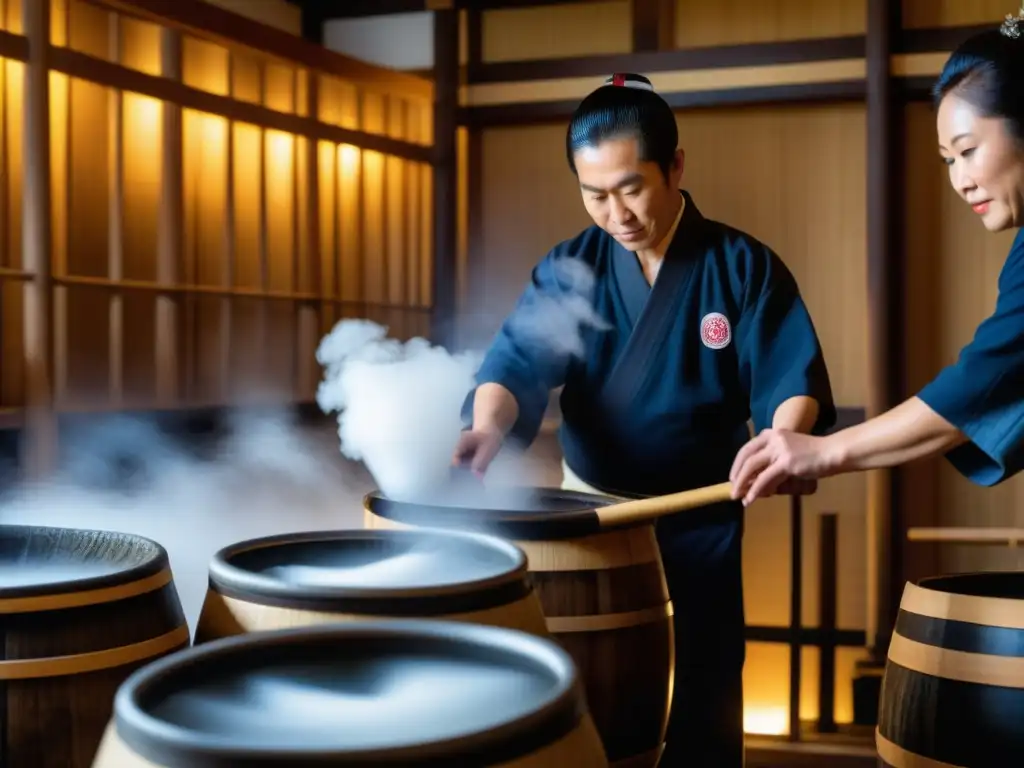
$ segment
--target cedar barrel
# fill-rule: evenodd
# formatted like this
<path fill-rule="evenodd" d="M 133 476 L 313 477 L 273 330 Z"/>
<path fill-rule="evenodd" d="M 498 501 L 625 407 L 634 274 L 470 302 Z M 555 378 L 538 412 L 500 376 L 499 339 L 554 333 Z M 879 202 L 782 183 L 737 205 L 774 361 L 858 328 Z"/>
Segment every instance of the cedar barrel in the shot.
<path fill-rule="evenodd" d="M 359 529 L 284 534 L 240 542 L 216 552 L 210 567 L 209 585 L 196 631 L 196 644 L 240 633 L 302 626 L 335 621 L 380 618 L 440 618 L 507 627 L 547 636 L 542 608 L 528 578 L 526 554 L 514 544 L 493 536 L 451 531 L 396 531 Z"/>
<path fill-rule="evenodd" d="M 135 670 L 149 661 L 189 646 L 189 632 L 173 579 L 166 550 L 151 540 L 123 533 L 50 527 L 0 526 L 0 620 L 3 654 L 0 660 L 0 724 L 0 765 L 39 768 L 89 768 L 111 714 L 116 689 Z"/>
<path fill-rule="evenodd" d="M 653 524 L 649 523 L 586 534 L 578 528 L 571 510 L 610 504 L 609 497 L 551 489 L 535 490 L 538 512 L 527 514 L 472 509 L 467 513 L 438 514 L 435 507 L 425 514 L 422 507 L 392 503 L 377 491 L 364 498 L 364 525 L 371 529 L 400 529 L 416 526 L 419 519 L 435 527 L 474 528 L 507 537 L 526 552 L 530 576 L 541 603 L 549 632 L 570 654 L 579 668 L 589 707 L 611 765 L 621 768 L 652 768 L 659 763 L 669 713 L 674 675 L 673 612 Z"/>
<path fill-rule="evenodd" d="M 502 766 L 506 768 L 604 768 L 607 764 L 570 657 L 553 641 L 514 630 L 462 622 L 422 620 L 343 623 L 246 634 L 209 642 L 144 668 L 125 683 L 117 696 L 114 714 L 93 768 L 191 768 L 211 766 L 304 768 L 308 766 Z"/>
<path fill-rule="evenodd" d="M 1024 764 L 1024 573 L 990 572 L 927 578 L 905 586 L 890 646 L 881 691 L 876 743 L 881 765 L 899 768 L 906 766 L 1000 768 Z"/>

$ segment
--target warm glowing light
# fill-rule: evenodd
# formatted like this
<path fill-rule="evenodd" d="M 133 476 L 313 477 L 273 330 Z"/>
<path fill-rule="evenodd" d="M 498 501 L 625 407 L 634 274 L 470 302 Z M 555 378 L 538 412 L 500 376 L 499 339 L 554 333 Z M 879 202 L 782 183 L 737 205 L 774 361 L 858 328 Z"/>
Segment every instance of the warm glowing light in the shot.
<path fill-rule="evenodd" d="M 350 178 L 355 175 L 358 171 L 360 156 L 360 150 L 356 147 L 345 144 L 341 144 L 338 151 L 339 170 L 343 178 Z"/>
<path fill-rule="evenodd" d="M 159 128 L 162 111 L 162 101 L 130 92 L 124 92 L 125 122 L 130 125 L 132 130 L 139 131 L 144 131 L 151 134 L 155 133 Z"/>
<path fill-rule="evenodd" d="M 290 168 L 295 137 L 291 134 L 273 130 L 266 131 L 267 161 L 268 166 L 280 168 Z"/>
<path fill-rule="evenodd" d="M 789 733 L 788 712 L 787 707 L 754 707 L 745 709 L 744 714 L 744 731 L 749 734 L 770 735 L 783 735 Z"/>
<path fill-rule="evenodd" d="M 227 136 L 227 120 L 221 117 L 205 114 L 201 116 L 201 136 L 207 150 L 213 150 L 218 154 L 223 154 Z"/>

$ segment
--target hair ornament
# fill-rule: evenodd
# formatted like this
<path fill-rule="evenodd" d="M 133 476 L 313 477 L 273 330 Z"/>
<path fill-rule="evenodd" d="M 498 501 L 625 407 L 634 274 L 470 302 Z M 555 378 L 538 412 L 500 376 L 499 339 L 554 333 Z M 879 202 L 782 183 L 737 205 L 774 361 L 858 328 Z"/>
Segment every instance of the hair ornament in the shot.
<path fill-rule="evenodd" d="M 1021 8 L 1016 15 L 1007 14 L 1004 21 L 1000 27 L 1000 33 L 1008 38 L 1017 39 L 1021 37 L 1022 33 L 1022 25 L 1024 25 L 1024 2 L 1022 2 Z"/>
<path fill-rule="evenodd" d="M 616 73 L 605 80 L 604 86 L 627 87 L 654 92 L 654 88 L 650 81 L 638 75 L 625 73 Z"/>

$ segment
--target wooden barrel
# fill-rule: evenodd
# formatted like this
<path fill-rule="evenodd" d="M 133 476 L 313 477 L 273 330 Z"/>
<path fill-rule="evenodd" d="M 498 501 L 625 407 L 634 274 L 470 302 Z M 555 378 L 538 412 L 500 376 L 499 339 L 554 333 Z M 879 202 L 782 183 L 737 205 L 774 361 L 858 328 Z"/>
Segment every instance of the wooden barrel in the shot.
<path fill-rule="evenodd" d="M 173 580 L 166 551 L 154 541 L 122 533 L 49 527 L 0 526 L 0 619 L 2 630 L 0 668 L 0 765 L 39 768 L 89 768 L 111 715 L 116 688 L 137 668 L 152 660 L 189 646 L 189 632 Z"/>
<path fill-rule="evenodd" d="M 415 527 L 420 519 L 435 527 L 472 528 L 508 538 L 526 552 L 530 577 L 542 605 L 549 632 L 570 653 L 580 671 L 591 714 L 603 742 L 610 764 L 619 768 L 653 768 L 660 760 L 670 708 L 675 666 L 672 607 L 653 525 L 644 524 L 598 533 L 583 533 L 572 510 L 609 504 L 607 497 L 550 489 L 538 489 L 536 504 L 542 511 L 526 514 L 474 509 L 463 513 L 418 515 L 416 506 L 393 504 L 379 493 L 368 494 L 364 501 L 364 525 L 370 529 L 398 529 Z"/>
<path fill-rule="evenodd" d="M 881 765 L 897 768 L 1001 768 L 1024 764 L 1024 573 L 990 572 L 928 578 L 905 586 L 890 646 L 881 691 L 876 743 Z"/>
<path fill-rule="evenodd" d="M 603 768 L 607 763 L 571 659 L 554 641 L 514 630 L 462 622 L 424 620 L 351 622 L 247 634 L 210 642 L 144 668 L 129 679 L 118 693 L 114 716 L 97 757 L 95 768 L 193 768 L 197 766 L 396 766 L 502 766 L 506 768 Z"/>
<path fill-rule="evenodd" d="M 541 604 L 528 579 L 526 554 L 514 544 L 493 536 L 451 531 L 388 531 L 359 529 L 286 534 L 240 542 L 218 551 L 211 562 L 209 584 L 196 632 L 196 644 L 244 632 L 289 628 L 334 621 L 374 618 L 442 618 L 512 628 L 547 636 L 547 630 Z"/>

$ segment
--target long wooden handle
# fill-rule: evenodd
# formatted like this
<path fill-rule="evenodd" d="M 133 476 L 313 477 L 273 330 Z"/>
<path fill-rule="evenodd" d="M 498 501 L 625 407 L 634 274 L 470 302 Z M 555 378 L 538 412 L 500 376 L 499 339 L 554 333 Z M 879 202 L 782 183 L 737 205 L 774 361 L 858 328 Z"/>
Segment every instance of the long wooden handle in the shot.
<path fill-rule="evenodd" d="M 945 543 L 986 545 L 1014 547 L 1024 545 L 1024 529 L 1018 528 L 955 527 L 937 527 L 933 528 L 915 527 L 907 530 L 908 541 Z"/>
<path fill-rule="evenodd" d="M 728 481 L 719 484 L 661 496 L 623 502 L 595 509 L 601 528 L 607 528 L 634 524 L 675 513 L 731 500 L 732 485 Z"/>

